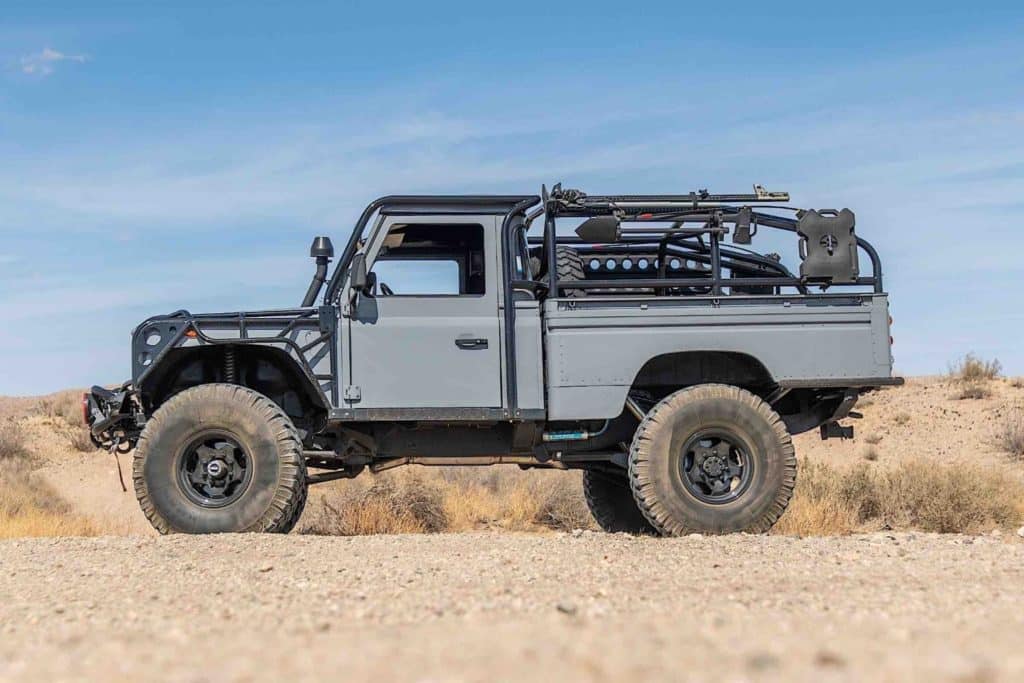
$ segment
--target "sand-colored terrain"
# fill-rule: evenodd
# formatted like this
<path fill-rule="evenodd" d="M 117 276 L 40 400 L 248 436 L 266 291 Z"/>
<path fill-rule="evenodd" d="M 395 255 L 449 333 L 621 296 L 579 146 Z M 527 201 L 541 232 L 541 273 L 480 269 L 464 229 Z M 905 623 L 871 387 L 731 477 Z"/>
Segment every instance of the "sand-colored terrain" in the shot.
<path fill-rule="evenodd" d="M 816 537 L 785 535 L 657 539 L 509 524 L 506 508 L 489 499 L 458 519 L 487 531 L 354 537 L 286 536 L 156 537 L 139 512 L 132 492 L 122 493 L 113 455 L 72 449 L 67 420 L 39 413 L 35 399 L 4 399 L 0 411 L 24 428 L 36 477 L 67 502 L 67 512 L 84 518 L 99 537 L 0 540 L 0 680 L 397 680 L 438 681 L 545 680 L 1021 680 L 1024 676 L 1024 541 L 1016 532 L 1024 502 L 1007 518 L 970 517 L 972 536 L 889 529 L 885 518 L 871 518 L 850 535 Z M 797 437 L 797 449 L 807 467 L 825 463 L 837 471 L 887 472 L 909 462 L 940 469 L 957 497 L 991 491 L 969 480 L 980 473 L 1015 495 L 1024 480 L 1024 464 L 1007 453 L 1000 441 L 1005 425 L 1024 416 L 1024 389 L 1018 381 L 992 380 L 983 399 L 958 400 L 958 389 L 944 378 L 925 378 L 865 398 L 855 440 L 822 442 L 815 433 Z M 311 520 L 324 518 L 324 497 L 339 505 L 352 482 L 318 490 L 306 515 Z M 562 474 L 509 471 L 499 481 L 528 477 L 529 486 Z M 455 482 L 431 473 L 434 489 Z M 808 510 L 807 500 L 794 501 L 793 512 Z M 537 533 L 495 531 L 536 527 Z"/>
<path fill-rule="evenodd" d="M 0 543 L 0 680 L 207 681 L 422 681 L 691 680 L 698 681 L 889 680 L 1010 681 L 1024 678 L 1024 546 L 986 537 L 893 534 L 801 539 L 775 536 L 657 539 L 590 533 L 495 534 L 491 533 L 347 537 L 267 536 L 59 539 L 29 539 Z"/>

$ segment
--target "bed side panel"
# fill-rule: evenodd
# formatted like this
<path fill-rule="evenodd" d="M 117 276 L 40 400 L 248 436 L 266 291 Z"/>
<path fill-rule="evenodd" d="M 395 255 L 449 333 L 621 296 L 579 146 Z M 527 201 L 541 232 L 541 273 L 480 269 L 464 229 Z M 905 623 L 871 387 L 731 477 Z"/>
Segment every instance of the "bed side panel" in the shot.
<path fill-rule="evenodd" d="M 549 420 L 613 417 L 621 412 L 629 386 L 648 359 L 664 354 L 689 351 L 723 351 L 747 354 L 761 361 L 777 383 L 831 383 L 841 387 L 865 378 L 889 377 L 892 369 L 889 351 L 887 302 L 884 295 L 783 298 L 779 297 L 740 297 L 669 299 L 627 299 L 601 298 L 547 301 L 545 305 L 545 340 Z"/>

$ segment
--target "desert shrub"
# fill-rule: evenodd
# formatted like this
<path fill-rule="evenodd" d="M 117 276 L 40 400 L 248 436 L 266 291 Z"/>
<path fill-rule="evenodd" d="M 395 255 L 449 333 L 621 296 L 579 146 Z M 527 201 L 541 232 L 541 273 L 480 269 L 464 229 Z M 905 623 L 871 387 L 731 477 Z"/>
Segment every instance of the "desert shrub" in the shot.
<path fill-rule="evenodd" d="M 1018 389 L 1024 388 L 1024 377 L 1015 377 L 1010 380 L 1010 387 Z"/>
<path fill-rule="evenodd" d="M 859 511 L 849 498 L 854 492 L 851 488 L 858 479 L 844 476 L 838 471 L 823 463 L 803 459 L 799 465 L 796 487 L 788 508 L 773 529 L 773 533 L 801 535 L 838 535 L 852 532 L 858 525 Z M 865 472 L 864 468 L 858 468 L 853 473 Z"/>
<path fill-rule="evenodd" d="M 327 535 L 360 535 L 390 533 L 419 533 L 444 531 L 447 527 L 442 487 L 416 473 L 405 476 L 395 476 L 391 473 L 372 477 L 369 485 L 349 482 L 326 493 L 320 501 L 321 509 L 315 511 L 308 523 L 304 523 L 303 528 L 307 533 Z"/>
<path fill-rule="evenodd" d="M 536 509 L 533 520 L 537 524 L 554 529 L 566 531 L 589 528 L 592 522 L 590 512 L 580 492 L 581 483 L 571 482 L 566 477 L 549 477 L 550 483 L 538 498 Z"/>
<path fill-rule="evenodd" d="M 40 399 L 36 407 L 35 412 L 50 419 L 55 422 L 60 422 L 75 427 L 82 427 L 82 415 L 81 392 L 76 390 L 65 391 Z"/>
<path fill-rule="evenodd" d="M 1018 414 L 1009 418 L 1005 424 L 1001 427 L 997 433 L 997 441 L 1000 447 L 1012 457 L 1018 460 L 1024 460 L 1024 415 Z"/>
<path fill-rule="evenodd" d="M 949 376 L 951 380 L 964 383 L 979 383 L 992 380 L 999 376 L 1002 368 L 1000 362 L 996 359 L 989 361 L 982 360 L 973 353 L 969 353 L 949 367 Z"/>
<path fill-rule="evenodd" d="M 964 382 L 959 384 L 957 390 L 952 397 L 958 400 L 975 400 L 988 398 L 992 396 L 992 391 L 987 385 L 979 382 Z"/>
<path fill-rule="evenodd" d="M 1024 484 L 1005 477 L 1001 471 L 976 464 L 943 465 L 921 460 L 913 460 L 882 468 L 864 463 L 845 469 L 839 469 L 823 463 L 805 460 L 801 462 L 796 489 L 789 508 L 774 529 L 775 533 L 809 535 L 831 535 L 881 528 L 949 533 L 974 533 L 997 527 L 1015 527 L 1024 522 Z"/>
<path fill-rule="evenodd" d="M 1018 526 L 1024 519 L 1020 505 L 1024 497 L 1024 488 L 1018 480 L 1008 480 L 1000 470 L 973 463 L 942 465 L 912 459 L 893 469 L 881 472 L 878 487 L 882 495 L 883 511 L 887 523 L 896 528 L 912 528 L 941 533 L 974 533 L 995 527 Z"/>
<path fill-rule="evenodd" d="M 995 359 L 987 361 L 981 359 L 972 353 L 968 353 L 961 359 L 950 366 L 948 376 L 955 389 L 952 398 L 959 400 L 972 400 L 988 398 L 992 395 L 992 391 L 988 384 L 993 380 L 998 377 L 1001 371 L 1001 363 Z"/>
<path fill-rule="evenodd" d="M 584 500 L 578 472 L 524 472 L 500 466 L 464 468 L 405 468 L 375 476 L 337 483 L 313 497 L 301 523 L 300 532 L 329 535 L 357 535 L 387 533 L 425 533 L 498 529 L 512 531 L 568 530 L 594 527 Z"/>
<path fill-rule="evenodd" d="M 76 451 L 83 452 L 91 452 L 96 450 L 96 446 L 91 440 L 89 430 L 83 427 L 73 428 L 69 435 L 69 441 L 71 445 Z"/>
<path fill-rule="evenodd" d="M 26 437 L 24 431 L 19 423 L 13 419 L 9 418 L 0 422 L 0 461 L 19 459 L 27 456 Z"/>

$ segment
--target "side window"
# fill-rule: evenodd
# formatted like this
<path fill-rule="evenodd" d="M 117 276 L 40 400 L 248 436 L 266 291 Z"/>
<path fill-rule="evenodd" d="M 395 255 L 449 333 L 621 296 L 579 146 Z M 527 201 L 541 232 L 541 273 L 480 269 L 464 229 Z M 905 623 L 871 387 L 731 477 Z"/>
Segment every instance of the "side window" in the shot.
<path fill-rule="evenodd" d="M 371 270 L 376 279 L 376 294 L 383 296 L 477 296 L 485 294 L 484 228 L 480 225 L 454 224 L 396 224 L 391 227 Z"/>

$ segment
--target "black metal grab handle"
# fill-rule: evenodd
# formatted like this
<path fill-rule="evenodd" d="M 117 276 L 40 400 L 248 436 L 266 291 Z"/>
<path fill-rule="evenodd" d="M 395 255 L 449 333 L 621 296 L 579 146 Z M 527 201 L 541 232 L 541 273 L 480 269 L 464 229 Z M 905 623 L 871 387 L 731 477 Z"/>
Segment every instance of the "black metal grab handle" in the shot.
<path fill-rule="evenodd" d="M 455 340 L 456 346 L 461 349 L 484 349 L 488 348 L 488 340 L 484 338 L 459 338 Z"/>

